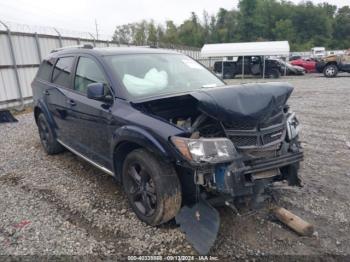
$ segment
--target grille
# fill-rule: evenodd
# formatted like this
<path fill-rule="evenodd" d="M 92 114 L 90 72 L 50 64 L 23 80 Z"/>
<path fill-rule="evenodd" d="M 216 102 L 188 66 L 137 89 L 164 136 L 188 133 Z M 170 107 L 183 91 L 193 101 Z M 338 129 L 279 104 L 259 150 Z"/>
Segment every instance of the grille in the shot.
<path fill-rule="evenodd" d="M 241 147 L 246 146 L 250 146 L 257 145 L 257 136 L 230 136 L 231 141 L 233 142 L 235 146 Z"/>
<path fill-rule="evenodd" d="M 250 123 L 246 121 L 231 121 L 223 124 L 225 128 L 229 129 L 238 130 L 252 130 L 256 128 L 256 123 Z"/>
<path fill-rule="evenodd" d="M 259 146 L 266 145 L 276 142 L 282 139 L 285 134 L 284 125 L 282 125 L 280 129 L 276 131 L 276 127 L 272 132 L 268 132 L 269 128 L 285 122 L 285 117 L 283 112 L 279 112 L 267 120 L 259 124 L 258 129 L 254 124 L 247 122 L 235 122 L 223 123 L 224 128 L 229 137 L 236 147 L 255 147 Z M 265 135 L 261 133 L 261 130 L 264 130 Z M 234 131 L 238 131 L 239 134 L 235 134 Z"/>

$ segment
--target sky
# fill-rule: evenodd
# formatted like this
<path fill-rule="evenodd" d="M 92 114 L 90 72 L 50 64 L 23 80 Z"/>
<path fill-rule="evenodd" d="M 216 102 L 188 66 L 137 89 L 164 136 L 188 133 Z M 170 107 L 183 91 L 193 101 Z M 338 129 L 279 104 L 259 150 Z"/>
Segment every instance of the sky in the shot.
<path fill-rule="evenodd" d="M 173 20 L 176 24 L 180 24 L 183 20 L 187 19 L 192 11 L 201 16 L 204 9 L 210 14 L 214 14 L 221 8 L 231 9 L 237 7 L 238 0 L 121 0 L 19 0 L 0 0 L 0 20 L 24 24 L 40 26 L 47 26 L 65 29 L 73 31 L 86 31 L 95 33 L 95 19 L 97 22 L 99 34 L 112 35 L 116 26 L 132 22 L 137 22 L 143 19 L 153 19 L 157 22 L 161 23 L 167 20 Z M 339 7 L 350 4 L 350 0 L 328 0 L 327 2 L 338 6 Z M 314 0 L 313 3 L 321 3 L 327 0 Z M 291 0 L 297 4 L 301 0 Z"/>

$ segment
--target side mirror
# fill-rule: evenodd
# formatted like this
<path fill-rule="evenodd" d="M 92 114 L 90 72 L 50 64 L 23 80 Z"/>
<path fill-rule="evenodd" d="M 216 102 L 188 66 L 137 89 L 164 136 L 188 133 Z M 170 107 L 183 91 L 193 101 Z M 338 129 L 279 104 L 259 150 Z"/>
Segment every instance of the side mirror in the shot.
<path fill-rule="evenodd" d="M 92 83 L 87 86 L 87 97 L 90 99 L 101 101 L 105 101 L 106 100 L 105 91 L 105 85 L 102 83 Z"/>

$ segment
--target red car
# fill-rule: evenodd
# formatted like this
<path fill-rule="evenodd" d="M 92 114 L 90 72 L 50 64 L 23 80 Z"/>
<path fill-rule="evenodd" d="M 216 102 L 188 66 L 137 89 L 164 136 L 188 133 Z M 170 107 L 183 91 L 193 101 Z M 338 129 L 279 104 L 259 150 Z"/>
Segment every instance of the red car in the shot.
<path fill-rule="evenodd" d="M 299 66 L 305 68 L 306 72 L 309 73 L 316 72 L 316 61 L 311 59 L 298 59 L 296 60 L 290 61 L 290 64 L 297 66 Z"/>

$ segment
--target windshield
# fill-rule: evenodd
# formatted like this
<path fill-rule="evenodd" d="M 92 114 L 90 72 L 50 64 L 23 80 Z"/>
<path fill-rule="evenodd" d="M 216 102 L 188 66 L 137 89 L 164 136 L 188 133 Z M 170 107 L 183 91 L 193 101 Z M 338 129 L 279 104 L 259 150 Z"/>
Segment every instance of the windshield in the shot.
<path fill-rule="evenodd" d="M 191 91 L 201 88 L 223 86 L 224 83 L 199 63 L 186 56 L 178 54 L 130 54 L 124 55 L 107 56 L 106 58 L 111 66 L 122 82 L 129 95 L 133 98 L 143 98 L 167 94 Z"/>

